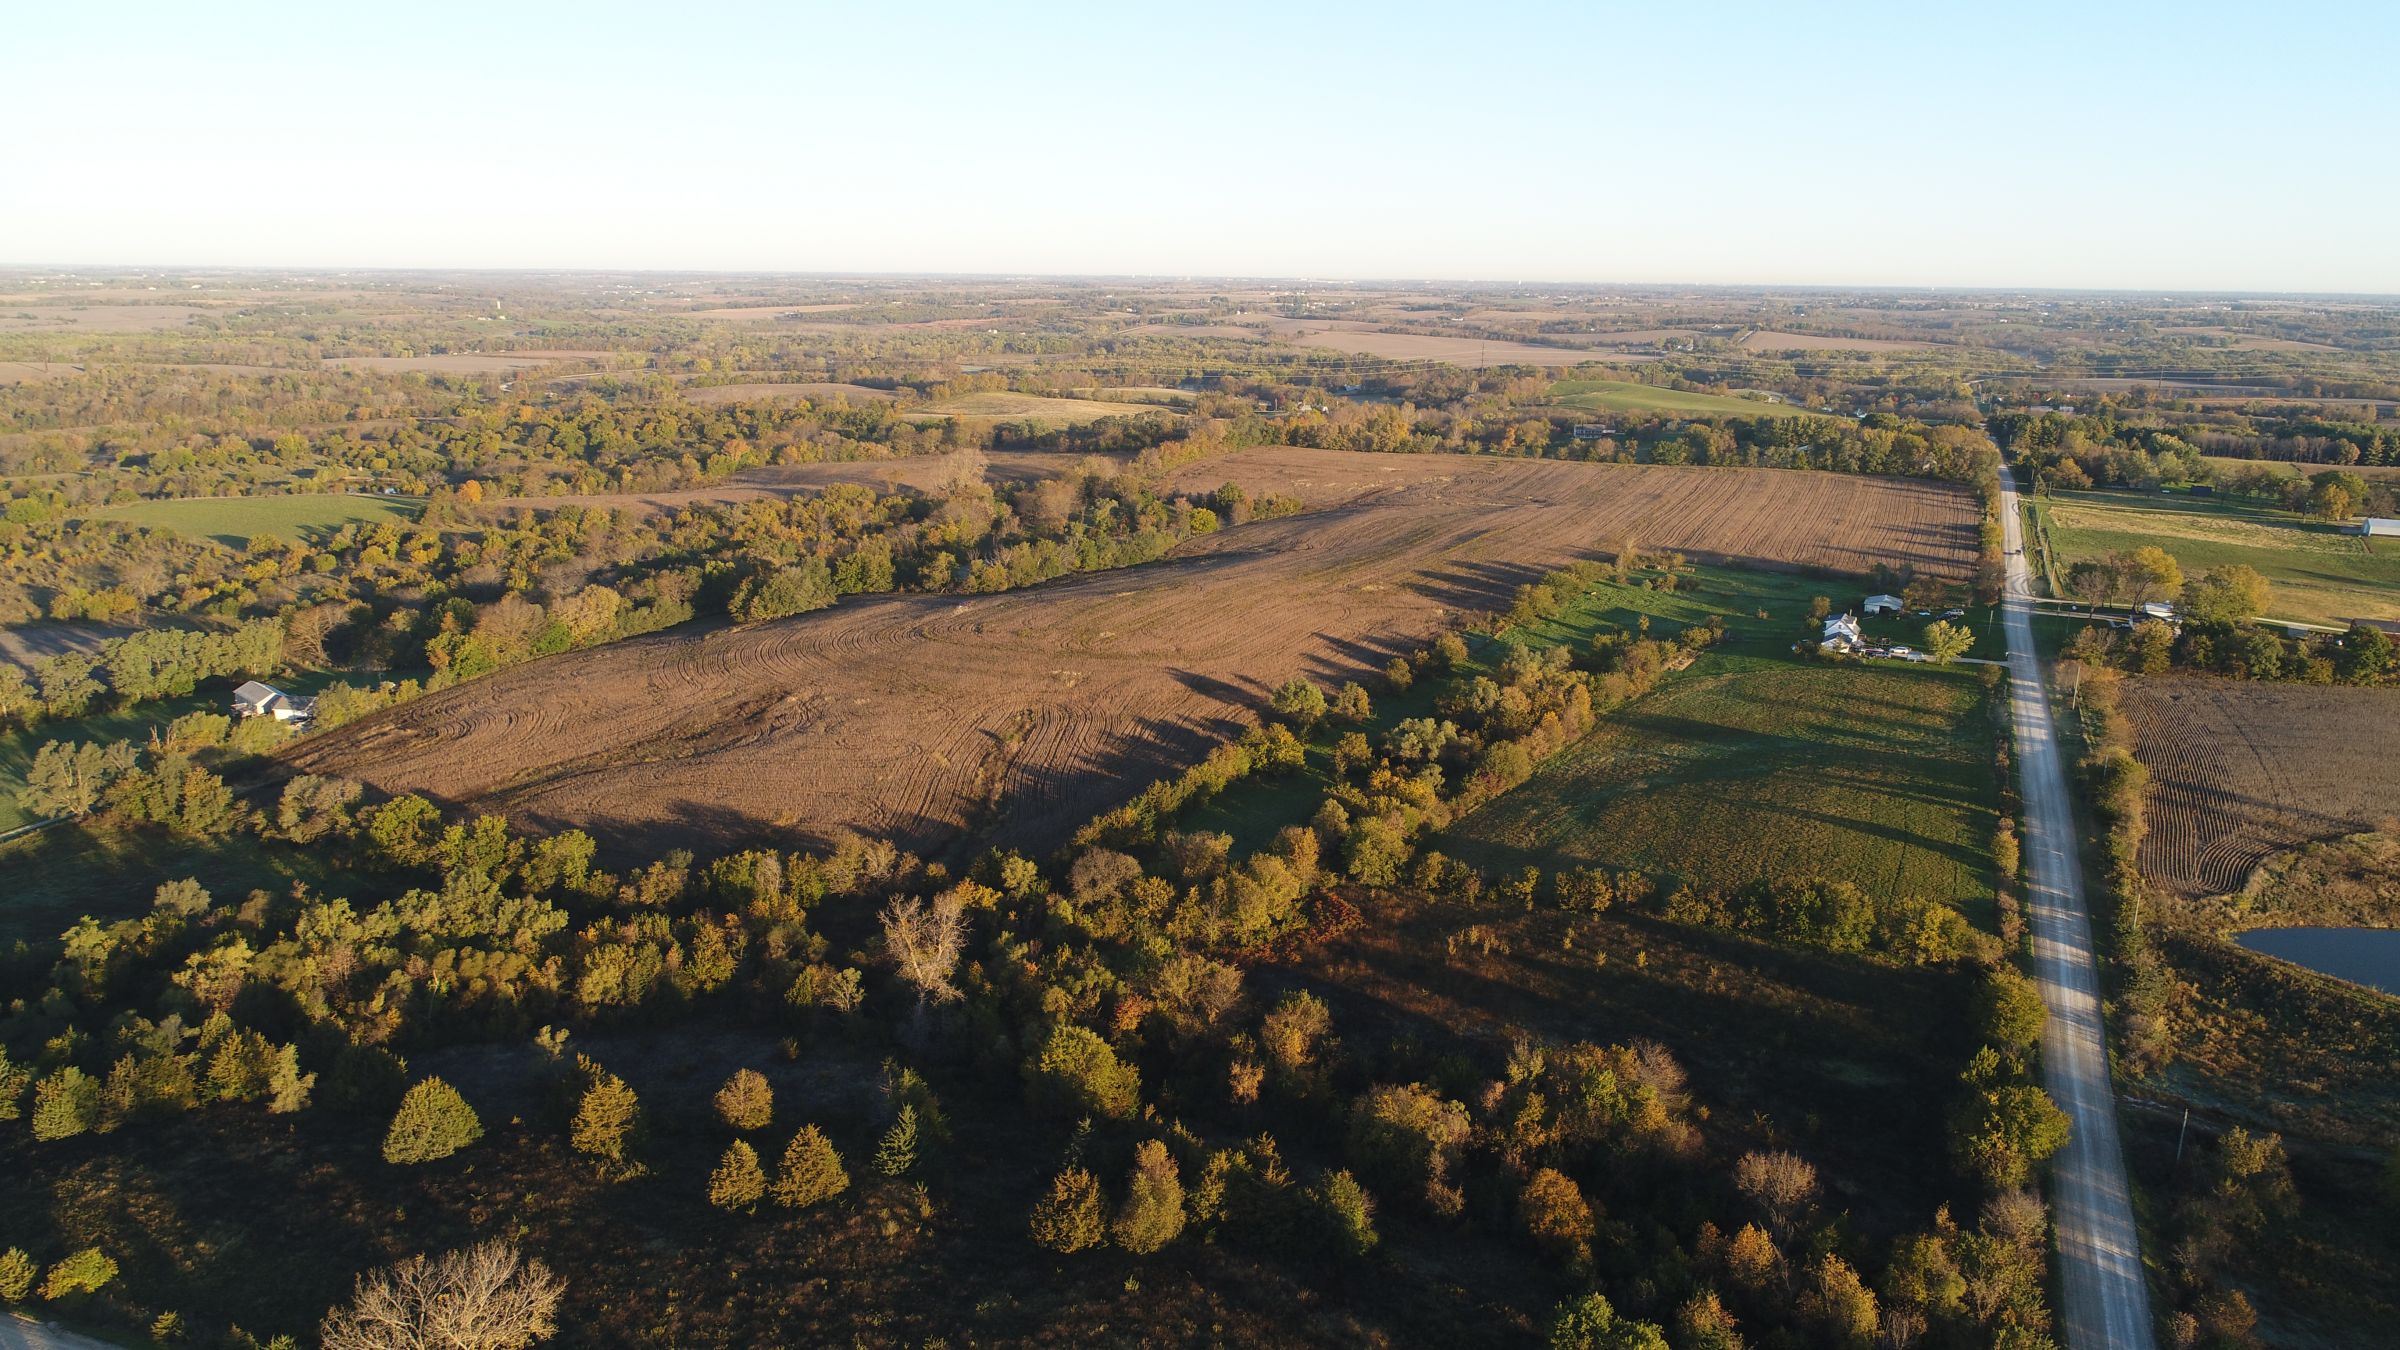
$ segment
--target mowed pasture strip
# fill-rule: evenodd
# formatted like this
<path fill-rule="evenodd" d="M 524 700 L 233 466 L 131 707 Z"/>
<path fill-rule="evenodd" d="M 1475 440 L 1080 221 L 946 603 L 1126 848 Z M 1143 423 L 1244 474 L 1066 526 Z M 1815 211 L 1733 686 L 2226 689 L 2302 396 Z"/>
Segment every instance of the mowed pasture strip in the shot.
<path fill-rule="evenodd" d="M 1789 417 L 1810 415 L 1807 409 L 1741 397 L 1671 389 L 1629 382 L 1598 380 L 1571 380 L 1554 383 L 1551 393 L 1555 402 L 1599 412 L 1653 413 L 1688 416 Z"/>
<path fill-rule="evenodd" d="M 1079 425 L 1104 418 L 1158 415 L 1171 411 L 1159 405 L 1030 395 L 1001 390 L 960 395 L 931 403 L 903 414 L 914 420 L 937 420 L 951 417 L 974 420 L 1021 421 L 1052 425 Z"/>
<path fill-rule="evenodd" d="M 2241 888 L 2253 868 L 2287 848 L 2368 828 L 2400 816 L 2400 691 L 2167 676 L 2126 680 L 2121 705 L 2134 726 L 2138 757 L 2150 772 L 2141 865 L 2152 878 L 2186 896 L 2220 895 Z"/>
<path fill-rule="evenodd" d="M 92 518 L 122 521 L 215 540 L 236 548 L 248 548 L 250 540 L 264 534 L 292 542 L 320 537 L 346 524 L 413 523 L 422 509 L 423 499 L 339 494 L 294 494 L 288 495 L 144 500 L 105 507 L 91 513 Z"/>
<path fill-rule="evenodd" d="M 1976 509 L 1969 493 L 1930 483 L 1771 470 L 1723 470 L 1279 449 L 1217 457 L 1185 470 L 1204 485 L 1233 481 L 1261 492 L 1287 481 L 1320 509 L 1192 540 L 1163 562 L 987 597 L 900 595 L 853 599 L 825 612 L 749 627 L 662 634 L 521 666 L 305 741 L 286 755 L 295 770 L 360 778 L 381 792 L 419 791 L 542 826 L 580 825 L 621 843 L 822 837 L 842 827 L 952 851 L 990 840 L 1040 849 L 1248 722 L 1272 685 L 1298 672 L 1326 681 L 1356 676 L 1425 641 L 1465 610 L 1503 605 L 1516 584 L 1633 535 L 1645 546 L 1856 571 L 1882 559 L 1963 577 L 1973 557 Z"/>

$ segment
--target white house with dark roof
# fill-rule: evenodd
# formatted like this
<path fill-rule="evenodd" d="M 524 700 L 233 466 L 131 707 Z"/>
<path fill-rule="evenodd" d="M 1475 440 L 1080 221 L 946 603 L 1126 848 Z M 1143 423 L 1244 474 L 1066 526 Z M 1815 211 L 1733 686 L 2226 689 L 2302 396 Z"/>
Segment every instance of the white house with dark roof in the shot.
<path fill-rule="evenodd" d="M 1845 653 L 1861 650 L 1865 644 L 1857 619 L 1848 613 L 1825 619 L 1819 646 L 1822 650 Z"/>
<path fill-rule="evenodd" d="M 269 716 L 278 721 L 302 721 L 313 715 L 315 699 L 295 698 L 263 682 L 252 680 L 245 682 L 234 691 L 232 705 L 234 714 L 239 717 Z"/>

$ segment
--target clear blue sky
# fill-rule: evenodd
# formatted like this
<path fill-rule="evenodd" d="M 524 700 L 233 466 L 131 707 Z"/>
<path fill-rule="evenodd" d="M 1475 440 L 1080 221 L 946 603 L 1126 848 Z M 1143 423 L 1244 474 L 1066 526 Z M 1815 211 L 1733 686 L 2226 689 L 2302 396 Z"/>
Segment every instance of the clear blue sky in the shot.
<path fill-rule="evenodd" d="M 881 4 L 181 3 L 19 5 L 6 21 L 0 164 L 0 262 L 1092 273 L 2400 291 L 2400 5 L 1957 5 L 1639 4 Z"/>

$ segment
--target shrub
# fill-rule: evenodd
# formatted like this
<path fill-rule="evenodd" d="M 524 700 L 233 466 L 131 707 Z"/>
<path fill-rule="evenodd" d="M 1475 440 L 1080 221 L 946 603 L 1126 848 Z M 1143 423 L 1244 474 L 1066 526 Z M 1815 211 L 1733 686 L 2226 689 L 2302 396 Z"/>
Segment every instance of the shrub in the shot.
<path fill-rule="evenodd" d="M 1363 1257 L 1377 1245 L 1379 1238 L 1373 1226 L 1371 1197 L 1347 1169 L 1328 1173 L 1308 1194 L 1323 1225 L 1325 1240 L 1336 1250 L 1354 1257 Z"/>
<path fill-rule="evenodd" d="M 1100 1188 L 1094 1175 L 1081 1168 L 1068 1168 L 1053 1179 L 1049 1192 L 1033 1208 L 1029 1225 L 1034 1242 L 1058 1253 L 1072 1253 L 1099 1245 L 1106 1237 Z"/>
<path fill-rule="evenodd" d="M 94 1246 L 80 1250 L 64 1258 L 51 1268 L 43 1280 L 40 1293 L 43 1299 L 54 1301 L 71 1295 L 95 1292 L 114 1280 L 118 1273 L 118 1263 Z"/>
<path fill-rule="evenodd" d="M 439 1077 L 428 1077 L 409 1089 L 397 1109 L 383 1145 L 382 1155 L 389 1164 L 416 1164 L 448 1157 L 482 1137 L 482 1127 L 474 1110 L 458 1092 Z"/>
<path fill-rule="evenodd" d="M 1549 1337 L 1550 1350 L 1668 1350 L 1668 1343 L 1661 1328 L 1653 1324 L 1621 1319 L 1605 1297 L 1595 1292 L 1561 1305 L 1555 1314 Z"/>
<path fill-rule="evenodd" d="M 1111 1045 L 1090 1029 L 1068 1021 L 1057 1024 L 1027 1066 L 1026 1075 L 1033 1092 L 1071 1115 L 1091 1114 L 1116 1120 L 1131 1117 L 1140 1106 L 1139 1070 L 1119 1061 Z"/>
<path fill-rule="evenodd" d="M 0 1302 L 21 1303 L 30 1293 L 39 1268 L 28 1254 L 20 1249 L 11 1248 L 0 1254 Z"/>

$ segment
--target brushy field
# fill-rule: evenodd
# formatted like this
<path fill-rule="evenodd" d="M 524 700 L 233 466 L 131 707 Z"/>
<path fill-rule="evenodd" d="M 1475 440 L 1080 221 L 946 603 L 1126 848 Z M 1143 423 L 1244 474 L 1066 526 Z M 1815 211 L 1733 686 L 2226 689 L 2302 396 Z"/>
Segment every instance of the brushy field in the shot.
<path fill-rule="evenodd" d="M 1186 467 L 1178 484 L 1202 491 L 1227 482 L 1296 496 L 1317 509 L 1193 539 L 1161 562 L 988 596 L 898 595 L 854 598 L 824 612 L 746 628 L 678 631 L 527 664 L 310 739 L 289 756 L 302 771 L 363 778 L 381 791 L 419 790 L 544 826 L 572 824 L 653 840 L 732 840 L 776 830 L 854 828 L 926 846 L 970 847 L 978 835 L 1041 848 L 1248 722 L 1275 684 L 1301 673 L 1328 685 L 1363 676 L 1456 622 L 1460 611 L 1505 607 L 1516 586 L 1569 561 L 1603 555 L 1630 537 L 1644 546 L 1857 573 L 1884 559 L 1960 577 L 1974 558 L 1976 505 L 1965 491 L 1929 483 L 1790 471 L 1622 466 L 1439 455 L 1381 455 L 1274 448 L 1213 457 Z"/>
<path fill-rule="evenodd" d="M 1649 615 L 1658 633 L 1718 613 L 1730 636 L 1652 694 L 1602 721 L 1590 736 L 1547 761 L 1532 780 L 1457 823 L 1436 846 L 1489 868 L 1592 866 L 1634 868 L 1704 887 L 1731 887 L 1760 878 L 1816 875 L 1851 881 L 1870 890 L 1939 899 L 1984 920 L 1993 894 L 1991 842 L 1999 808 L 1993 766 L 1996 730 L 1978 671 L 1881 663 L 1824 665 L 1797 660 L 1787 648 L 1807 625 L 1803 606 L 1824 583 L 1712 571 L 1702 574 L 1700 595 L 1601 587 L 1614 626 Z"/>
<path fill-rule="evenodd" d="M 1550 390 L 1553 402 L 1603 412 L 1697 416 L 1788 417 L 1807 415 L 1806 410 L 1760 400 L 1677 390 L 1629 382 L 1588 379 L 1557 381 Z"/>
<path fill-rule="evenodd" d="M 2056 493 L 2037 508 L 2045 515 L 2061 578 L 2074 563 L 2148 545 L 2163 547 L 2191 577 L 2211 567 L 2242 564 L 2255 568 L 2271 582 L 2270 617 L 2339 625 L 2353 618 L 2400 619 L 2400 547 L 2385 539 L 2371 552 L 2367 540 L 2332 525 L 2229 500 L 2115 492 Z"/>
<path fill-rule="evenodd" d="M 325 494 L 147 500 L 104 507 L 93 513 L 94 518 L 122 521 L 212 539 L 233 548 L 247 548 L 252 538 L 265 535 L 291 542 L 319 538 L 347 524 L 413 523 L 423 508 L 422 499 Z"/>
<path fill-rule="evenodd" d="M 2215 895 L 2237 890 L 2257 865 L 2296 845 L 2368 828 L 2400 814 L 2400 691 L 2166 676 L 2126 680 L 2121 705 L 2134 728 L 2138 756 L 2151 772 L 2141 864 L 2154 879 L 2185 896 Z"/>

